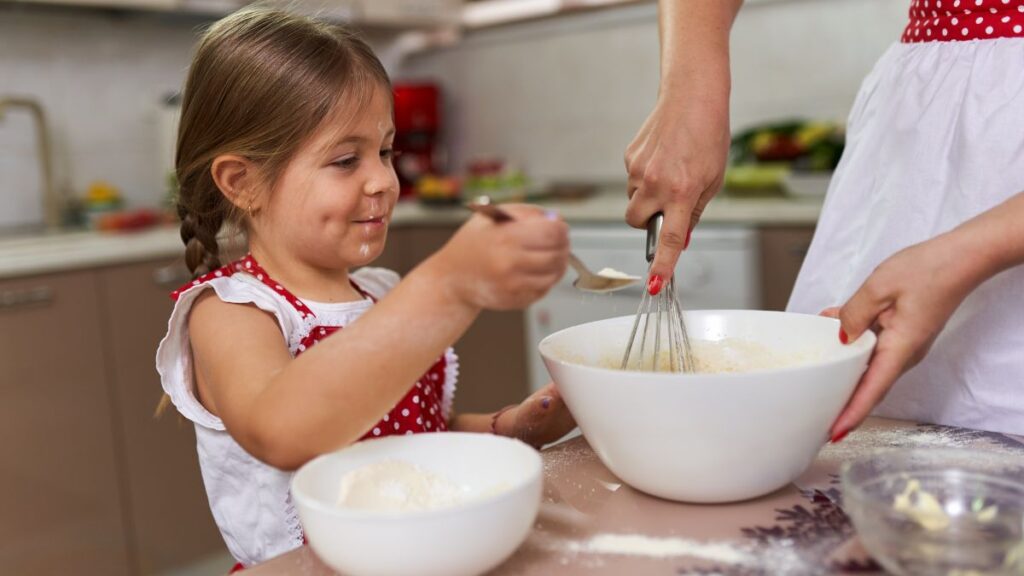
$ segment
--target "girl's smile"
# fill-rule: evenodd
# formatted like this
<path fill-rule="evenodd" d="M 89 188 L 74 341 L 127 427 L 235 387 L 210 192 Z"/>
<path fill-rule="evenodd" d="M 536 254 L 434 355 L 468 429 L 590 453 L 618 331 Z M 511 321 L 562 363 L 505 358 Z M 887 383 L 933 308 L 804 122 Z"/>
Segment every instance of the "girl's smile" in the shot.
<path fill-rule="evenodd" d="M 382 216 L 372 216 L 362 219 L 353 220 L 353 223 L 365 225 L 370 229 L 386 228 L 387 220 L 385 216 L 381 215 Z"/>

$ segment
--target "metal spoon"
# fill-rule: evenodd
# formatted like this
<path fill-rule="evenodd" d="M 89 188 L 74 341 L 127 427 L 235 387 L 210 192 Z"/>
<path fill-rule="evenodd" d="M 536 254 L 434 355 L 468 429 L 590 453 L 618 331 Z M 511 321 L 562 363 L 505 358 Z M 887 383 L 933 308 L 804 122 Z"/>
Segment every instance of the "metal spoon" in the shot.
<path fill-rule="evenodd" d="M 592 272 L 574 253 L 570 252 L 569 257 L 569 262 L 579 275 L 573 283 L 574 287 L 582 291 L 598 293 L 606 293 L 616 291 L 637 283 L 642 279 L 635 276 L 621 277 Z M 496 222 L 504 222 L 512 220 L 512 216 L 495 204 L 487 196 L 481 196 L 476 200 L 465 205 L 470 210 L 487 216 Z"/>

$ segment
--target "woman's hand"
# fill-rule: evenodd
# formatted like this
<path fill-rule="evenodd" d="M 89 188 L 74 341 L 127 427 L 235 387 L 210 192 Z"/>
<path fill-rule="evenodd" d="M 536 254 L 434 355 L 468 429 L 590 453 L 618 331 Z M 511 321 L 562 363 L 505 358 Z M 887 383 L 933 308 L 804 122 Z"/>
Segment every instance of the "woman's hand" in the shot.
<path fill-rule="evenodd" d="M 518 405 L 501 413 L 494 425 L 495 432 L 501 435 L 517 438 L 537 448 L 560 439 L 575 428 L 576 424 L 573 418 L 554 384 L 550 382 L 548 385 L 531 395 Z"/>
<path fill-rule="evenodd" d="M 875 405 L 879 403 L 898 377 L 918 363 L 927 353 L 935 339 L 953 313 L 964 299 L 986 276 L 977 272 L 977 267 L 955 231 L 905 249 L 880 264 L 844 306 L 823 311 L 823 315 L 838 318 L 841 322 L 839 338 L 844 344 L 855 341 L 865 331 L 871 329 L 877 332 L 878 341 L 867 370 L 862 377 L 853 395 L 831 429 L 832 441 L 837 442 L 864 420 Z"/>
<path fill-rule="evenodd" d="M 627 192 L 630 200 L 625 219 L 632 226 L 643 229 L 653 214 L 663 211 L 664 221 L 660 241 L 651 269 L 650 290 L 671 277 L 680 253 L 688 246 L 690 234 L 708 203 L 720 188 L 730 141 L 729 126 L 729 96 L 730 92 L 729 37 L 731 26 L 743 0 L 659 0 L 659 29 L 661 76 L 657 104 L 626 151 L 625 160 L 629 180 Z"/>
<path fill-rule="evenodd" d="M 628 187 L 629 202 L 626 214 L 627 224 L 642 229 L 656 212 L 661 212 L 665 215 L 662 231 L 650 274 L 666 282 L 672 275 L 681 252 L 688 246 L 690 237 L 706 206 L 721 187 L 729 143 L 728 106 L 679 103 L 662 103 L 654 109 L 627 150 L 625 157 L 626 169 L 629 176 Z"/>
<path fill-rule="evenodd" d="M 469 306 L 479 309 L 505 310 L 523 308 L 542 297 L 564 274 L 568 262 L 569 244 L 567 224 L 555 214 L 534 206 L 518 205 L 503 205 L 502 209 L 513 217 L 512 221 L 496 222 L 482 215 L 474 215 L 427 264 L 439 268 L 435 277 L 459 300 Z"/>

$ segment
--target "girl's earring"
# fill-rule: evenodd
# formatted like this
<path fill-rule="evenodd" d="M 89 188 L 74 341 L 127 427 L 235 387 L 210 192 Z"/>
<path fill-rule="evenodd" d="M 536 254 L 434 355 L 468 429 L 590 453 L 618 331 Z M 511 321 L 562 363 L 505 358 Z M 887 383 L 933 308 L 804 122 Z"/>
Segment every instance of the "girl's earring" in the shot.
<path fill-rule="evenodd" d="M 254 214 L 253 209 L 251 201 L 247 206 L 246 211 L 248 216 L 250 220 L 252 219 Z"/>

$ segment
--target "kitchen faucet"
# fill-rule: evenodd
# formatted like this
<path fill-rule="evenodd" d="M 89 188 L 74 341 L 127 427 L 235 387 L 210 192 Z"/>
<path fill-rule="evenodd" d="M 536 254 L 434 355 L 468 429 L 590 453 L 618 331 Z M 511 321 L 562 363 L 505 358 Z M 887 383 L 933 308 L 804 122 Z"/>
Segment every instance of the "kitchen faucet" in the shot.
<path fill-rule="evenodd" d="M 33 116 L 36 132 L 39 162 L 41 173 L 42 196 L 44 219 L 47 229 L 54 230 L 60 227 L 62 206 L 53 182 L 51 159 L 51 149 L 45 114 L 40 104 L 31 98 L 12 96 L 0 96 L 0 121 L 3 120 L 5 112 L 14 108 L 26 108 Z"/>

